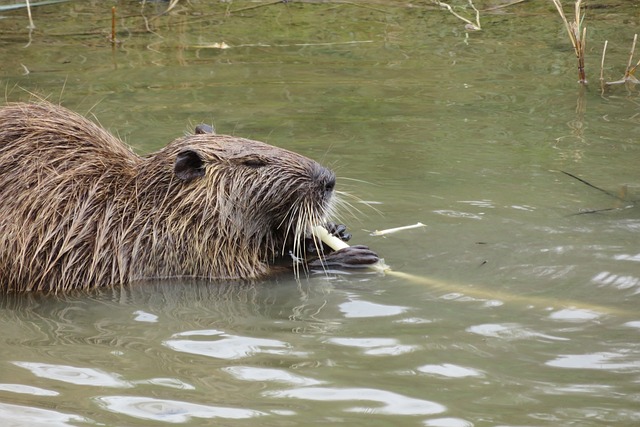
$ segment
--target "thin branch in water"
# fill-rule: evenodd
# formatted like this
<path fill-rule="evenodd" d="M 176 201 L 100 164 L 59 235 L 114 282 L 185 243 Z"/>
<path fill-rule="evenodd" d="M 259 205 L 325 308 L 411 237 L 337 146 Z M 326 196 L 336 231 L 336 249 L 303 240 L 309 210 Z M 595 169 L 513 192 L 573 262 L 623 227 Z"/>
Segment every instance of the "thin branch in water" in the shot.
<path fill-rule="evenodd" d="M 592 188 L 602 192 L 620 201 L 626 201 L 625 199 L 621 197 L 616 194 L 596 186 L 583 179 L 578 177 L 575 175 L 565 171 L 560 170 L 560 172 L 570 177 L 575 179 L 584 184 Z"/>
<path fill-rule="evenodd" d="M 472 0 L 468 0 L 469 4 L 475 12 L 476 18 L 476 22 L 474 23 L 468 19 L 460 15 L 454 11 L 452 7 L 448 4 L 437 0 L 432 0 L 434 4 L 447 9 L 451 13 L 456 17 L 466 23 L 465 28 L 471 30 L 481 30 L 480 19 L 480 13 L 478 9 L 474 5 Z"/>
<path fill-rule="evenodd" d="M 590 214 L 595 214 L 605 212 L 626 210 L 636 206 L 638 200 L 629 200 L 627 197 L 627 190 L 626 186 L 623 186 L 618 194 L 616 194 L 596 186 L 581 178 L 568 172 L 559 170 L 564 174 L 579 181 L 580 182 L 609 196 L 616 199 L 619 202 L 624 202 L 625 206 L 617 206 L 609 208 L 593 209 L 584 209 L 576 213 L 567 216 L 572 216 Z"/>
<path fill-rule="evenodd" d="M 636 33 L 634 36 L 627 67 L 625 72 L 624 79 L 627 81 L 631 81 L 634 83 L 640 83 L 634 76 L 635 71 L 640 64 L 640 60 L 636 65 L 632 67 L 633 58 L 635 51 L 636 44 L 638 36 Z"/>
<path fill-rule="evenodd" d="M 626 207 L 622 208 L 612 208 L 594 209 L 590 209 L 582 210 L 579 212 L 568 215 L 569 216 L 573 216 L 591 214 L 597 214 L 597 213 L 613 211 L 620 210 L 628 208 Z"/>
<path fill-rule="evenodd" d="M 600 78 L 601 94 L 604 94 L 605 87 L 604 72 L 604 67 L 606 51 L 608 44 L 608 40 L 605 40 L 605 41 L 602 54 L 600 72 Z"/>
<path fill-rule="evenodd" d="M 636 84 L 640 84 L 640 80 L 635 77 L 635 72 L 640 65 L 640 61 L 633 66 L 632 66 L 638 35 L 635 33 L 631 48 L 627 66 L 625 70 L 624 76 L 619 80 L 604 83 L 609 86 L 629 83 Z"/>
<path fill-rule="evenodd" d="M 168 13 L 178 4 L 179 0 L 171 0 L 171 1 L 168 7 L 164 13 L 166 14 Z"/>
<path fill-rule="evenodd" d="M 116 46 L 116 6 L 112 6 L 112 19 L 111 38 L 111 42 L 112 46 Z"/>
<path fill-rule="evenodd" d="M 637 34 L 635 34 L 633 39 L 632 46 L 631 48 L 627 66 L 625 72 L 624 78 L 627 79 L 629 77 L 634 54 L 637 40 Z"/>
<path fill-rule="evenodd" d="M 29 29 L 32 30 L 36 28 L 33 21 L 32 16 L 30 4 L 29 0 L 26 0 L 26 5 L 28 14 L 29 22 Z"/>

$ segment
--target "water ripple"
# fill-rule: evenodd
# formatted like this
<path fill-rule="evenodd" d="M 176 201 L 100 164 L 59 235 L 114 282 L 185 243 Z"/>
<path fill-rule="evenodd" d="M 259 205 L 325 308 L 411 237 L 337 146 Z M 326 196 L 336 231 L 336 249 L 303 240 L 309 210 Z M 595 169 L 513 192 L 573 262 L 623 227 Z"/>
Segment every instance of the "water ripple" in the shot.
<path fill-rule="evenodd" d="M 371 355 L 398 355 L 407 353 L 415 350 L 419 347 L 410 345 L 402 345 L 397 339 L 389 338 L 330 338 L 326 342 L 342 346 L 361 348 L 364 354 Z"/>
<path fill-rule="evenodd" d="M 146 384 L 155 385 L 172 388 L 184 390 L 193 390 L 196 388 L 192 385 L 177 379 L 173 378 L 152 378 L 152 379 L 136 381 L 133 383 L 138 384 Z"/>
<path fill-rule="evenodd" d="M 455 218 L 459 218 L 474 219 L 478 220 L 482 219 L 482 216 L 466 212 L 457 211 L 453 210 L 434 210 L 433 212 L 437 214 L 449 217 Z"/>
<path fill-rule="evenodd" d="M 640 278 L 632 276 L 626 275 L 620 275 L 606 271 L 603 271 L 592 278 L 592 282 L 600 285 L 611 286 L 621 290 L 625 290 L 631 288 L 636 287 L 640 285 Z"/>
<path fill-rule="evenodd" d="M 121 379 L 118 375 L 91 368 L 81 368 L 72 366 L 42 363 L 20 362 L 11 362 L 15 365 L 29 370 L 36 376 L 61 381 L 78 385 L 86 385 L 104 387 L 110 387 L 127 388 L 132 387 L 132 384 Z"/>
<path fill-rule="evenodd" d="M 154 315 L 155 314 L 148 313 L 142 310 L 138 310 L 133 312 L 136 316 L 134 319 L 135 321 L 151 323 L 157 323 L 158 321 L 158 316 Z"/>
<path fill-rule="evenodd" d="M 420 372 L 452 378 L 477 377 L 485 376 L 483 372 L 478 370 L 466 367 L 446 363 L 444 364 L 431 364 L 422 366 L 416 369 Z"/>
<path fill-rule="evenodd" d="M 472 200 L 463 200 L 457 202 L 462 203 L 463 203 L 478 207 L 487 208 L 495 208 L 495 203 L 490 200 L 485 199 L 476 201 Z"/>
<path fill-rule="evenodd" d="M 462 419 L 456 418 L 440 418 L 424 421 L 423 425 L 427 427 L 472 427 L 475 425 L 468 421 Z"/>
<path fill-rule="evenodd" d="M 2 425 L 7 426 L 19 426 L 40 427 L 76 426 L 78 422 L 89 423 L 90 420 L 74 414 L 68 414 L 51 410 L 4 403 L 0 402 L 0 421 L 3 421 Z"/>
<path fill-rule="evenodd" d="M 556 320 L 569 321 L 576 322 L 588 320 L 593 320 L 598 318 L 602 316 L 602 314 L 591 310 L 585 309 L 563 309 L 554 312 L 549 315 L 549 319 Z"/>
<path fill-rule="evenodd" d="M 275 354 L 279 355 L 292 354 L 292 350 L 288 344 L 279 340 L 256 338 L 232 335 L 216 330 L 200 330 L 198 331 L 190 331 L 174 334 L 171 339 L 163 342 L 164 345 L 176 351 L 222 359 L 238 359 L 252 356 L 259 353 L 266 354 Z M 184 337 L 191 337 L 193 336 L 200 336 L 215 337 L 215 340 L 201 340 L 181 339 Z"/>
<path fill-rule="evenodd" d="M 343 312 L 345 317 L 350 318 L 357 318 L 380 317 L 394 316 L 406 312 L 409 308 L 401 306 L 383 305 L 365 301 L 360 301 L 355 299 L 348 302 L 343 303 L 339 305 L 339 309 Z"/>
<path fill-rule="evenodd" d="M 554 367 L 576 369 L 585 369 L 614 371 L 627 371 L 632 370 L 634 373 L 640 371 L 640 360 L 638 360 L 637 355 L 631 355 L 631 361 L 629 355 L 612 352 L 599 352 L 595 353 L 585 354 L 579 355 L 575 354 L 567 355 L 561 355 L 555 359 L 549 361 L 544 364 Z"/>
<path fill-rule="evenodd" d="M 542 338 L 547 340 L 562 341 L 567 341 L 570 339 L 540 333 L 526 328 L 516 323 L 505 323 L 503 324 L 484 324 L 472 326 L 466 329 L 469 332 L 488 337 L 505 339 L 508 340 L 535 338 Z"/>
<path fill-rule="evenodd" d="M 621 254 L 613 257 L 613 259 L 618 260 L 622 260 L 640 262 L 640 254 L 631 255 L 629 254 Z"/>
<path fill-rule="evenodd" d="M 444 412 L 446 407 L 437 403 L 425 400 L 412 398 L 388 391 L 366 388 L 346 388 L 312 387 L 278 391 L 264 392 L 267 396 L 283 398 L 294 398 L 315 401 L 352 401 L 356 402 L 371 401 L 379 403 L 383 406 L 357 406 L 346 409 L 347 412 L 392 415 L 430 415 Z"/>
<path fill-rule="evenodd" d="M 37 387 L 30 386 L 19 384 L 0 384 L 0 391 L 4 391 L 11 392 L 15 393 L 28 394 L 36 396 L 56 396 L 60 394 L 55 391 L 44 389 Z"/>
<path fill-rule="evenodd" d="M 268 414 L 256 410 L 211 406 L 181 401 L 143 397 L 121 396 L 107 396 L 94 398 L 100 406 L 109 411 L 122 414 L 141 419 L 174 423 L 183 423 L 188 421 L 192 418 L 207 418 L 246 419 Z"/>
<path fill-rule="evenodd" d="M 223 367 L 223 371 L 227 372 L 237 379 L 245 381 L 251 381 L 274 382 L 300 386 L 308 386 L 321 384 L 325 382 L 293 374 L 280 369 L 260 368 L 245 366 Z"/>
<path fill-rule="evenodd" d="M 540 386 L 539 388 L 543 393 L 553 395 L 579 394 L 594 397 L 607 397 L 612 395 L 615 391 L 611 385 L 599 384 L 567 384 L 550 383 Z"/>

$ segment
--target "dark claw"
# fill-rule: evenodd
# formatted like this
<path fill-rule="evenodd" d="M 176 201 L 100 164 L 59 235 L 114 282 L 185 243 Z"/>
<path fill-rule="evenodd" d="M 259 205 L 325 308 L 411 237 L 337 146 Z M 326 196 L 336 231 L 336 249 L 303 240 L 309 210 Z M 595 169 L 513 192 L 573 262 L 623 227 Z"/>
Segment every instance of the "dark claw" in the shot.
<path fill-rule="evenodd" d="M 325 227 L 331 235 L 337 237 L 343 241 L 346 242 L 350 240 L 352 236 L 351 234 L 347 232 L 347 228 L 345 225 L 341 224 L 329 223 L 325 223 Z"/>
<path fill-rule="evenodd" d="M 309 267 L 313 269 L 340 268 L 365 268 L 379 261 L 378 255 L 366 246 L 360 245 L 356 245 L 345 248 L 335 252 L 330 253 L 309 263 Z"/>

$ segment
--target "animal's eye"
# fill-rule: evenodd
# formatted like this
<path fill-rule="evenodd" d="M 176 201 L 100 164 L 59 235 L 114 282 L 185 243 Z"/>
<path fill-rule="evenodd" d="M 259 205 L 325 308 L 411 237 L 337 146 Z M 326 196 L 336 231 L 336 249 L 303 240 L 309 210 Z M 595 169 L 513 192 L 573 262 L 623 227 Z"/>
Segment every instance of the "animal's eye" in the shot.
<path fill-rule="evenodd" d="M 260 157 L 254 156 L 251 157 L 243 158 L 242 163 L 243 165 L 255 169 L 263 167 L 267 165 L 267 163 L 266 159 Z"/>

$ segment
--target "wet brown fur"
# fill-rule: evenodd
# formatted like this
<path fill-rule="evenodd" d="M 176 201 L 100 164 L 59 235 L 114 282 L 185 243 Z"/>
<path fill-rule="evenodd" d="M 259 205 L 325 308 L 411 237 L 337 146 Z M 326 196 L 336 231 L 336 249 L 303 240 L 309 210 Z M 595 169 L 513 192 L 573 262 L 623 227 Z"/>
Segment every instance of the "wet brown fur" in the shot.
<path fill-rule="evenodd" d="M 270 274 L 274 260 L 289 251 L 288 241 L 296 255 L 302 256 L 301 241 L 311 225 L 323 222 L 333 207 L 333 173 L 306 157 L 256 141 L 214 134 L 192 135 L 177 139 L 162 149 L 146 157 L 137 156 L 124 143 L 84 117 L 48 102 L 10 104 L 0 109 L 0 291 L 59 291 L 129 283 L 150 278 L 193 277 L 209 279 L 254 279 Z M 189 160 L 184 175 L 178 169 L 177 159 L 186 155 Z"/>

